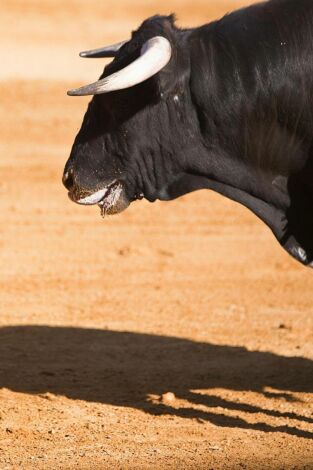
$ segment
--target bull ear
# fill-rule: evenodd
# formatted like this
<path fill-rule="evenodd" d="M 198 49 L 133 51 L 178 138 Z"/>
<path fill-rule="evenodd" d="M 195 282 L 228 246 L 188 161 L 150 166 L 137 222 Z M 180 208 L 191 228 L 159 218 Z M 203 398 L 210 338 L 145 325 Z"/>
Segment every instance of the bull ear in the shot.
<path fill-rule="evenodd" d="M 140 57 L 121 70 L 92 84 L 76 89 L 70 90 L 67 94 L 71 96 L 75 96 L 96 95 L 129 88 L 145 81 L 158 73 L 167 65 L 171 58 L 172 50 L 169 40 L 161 36 L 157 36 L 146 41 L 142 48 Z"/>
<path fill-rule="evenodd" d="M 127 41 L 123 41 L 112 45 L 90 50 L 80 52 L 80 57 L 87 58 L 98 58 L 111 57 L 115 57 L 117 53 L 120 49 Z"/>

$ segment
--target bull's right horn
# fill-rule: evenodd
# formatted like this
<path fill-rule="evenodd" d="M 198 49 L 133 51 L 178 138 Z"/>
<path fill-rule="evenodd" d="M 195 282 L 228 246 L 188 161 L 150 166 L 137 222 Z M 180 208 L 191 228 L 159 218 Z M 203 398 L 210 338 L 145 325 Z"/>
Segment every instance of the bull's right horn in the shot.
<path fill-rule="evenodd" d="M 119 50 L 127 41 L 123 41 L 112 45 L 90 50 L 80 52 L 80 57 L 87 58 L 98 58 L 111 57 L 115 57 L 115 56 Z"/>
<path fill-rule="evenodd" d="M 172 49 L 169 40 L 161 36 L 156 36 L 146 41 L 142 47 L 140 56 L 126 67 L 92 84 L 76 89 L 71 90 L 66 93 L 70 96 L 75 96 L 96 95 L 129 88 L 141 83 L 155 75 L 163 69 L 170 61 L 172 53 Z"/>

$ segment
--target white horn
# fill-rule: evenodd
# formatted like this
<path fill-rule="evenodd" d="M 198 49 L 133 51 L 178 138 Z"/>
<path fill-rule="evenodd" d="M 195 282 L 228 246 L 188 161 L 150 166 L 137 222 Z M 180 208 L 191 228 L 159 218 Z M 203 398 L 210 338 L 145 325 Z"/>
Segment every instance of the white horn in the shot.
<path fill-rule="evenodd" d="M 147 41 L 142 47 L 140 57 L 123 69 L 115 73 L 96 82 L 86 86 L 68 91 L 67 94 L 71 96 L 80 96 L 101 94 L 128 88 L 143 82 L 156 74 L 166 66 L 170 60 L 172 51 L 170 42 L 165 38 L 160 36 L 156 36 Z"/>
<path fill-rule="evenodd" d="M 80 57 L 87 58 L 96 58 L 111 57 L 115 57 L 115 56 L 119 50 L 127 41 L 124 41 L 108 46 L 86 51 L 80 52 Z"/>

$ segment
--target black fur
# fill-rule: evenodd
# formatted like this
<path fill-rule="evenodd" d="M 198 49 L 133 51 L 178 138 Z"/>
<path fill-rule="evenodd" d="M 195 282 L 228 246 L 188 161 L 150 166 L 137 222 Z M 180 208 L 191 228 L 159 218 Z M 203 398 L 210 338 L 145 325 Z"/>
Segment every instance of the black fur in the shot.
<path fill-rule="evenodd" d="M 173 53 L 170 63 L 155 77 L 130 89 L 96 96 L 91 101 L 65 170 L 72 169 L 74 177 L 67 187 L 71 190 L 91 192 L 116 178 L 123 181 L 126 199 L 131 202 L 141 193 L 152 202 L 156 199 L 169 200 L 201 188 L 212 189 L 248 207 L 269 226 L 283 247 L 300 262 L 310 265 L 313 261 L 313 0 L 271 0 L 232 13 L 218 21 L 193 29 L 177 29 L 173 17 L 156 16 L 145 21 L 122 48 L 113 62 L 105 68 L 103 77 L 123 68 L 139 56 L 141 46 L 146 40 L 157 35 L 165 36 L 171 42 Z"/>

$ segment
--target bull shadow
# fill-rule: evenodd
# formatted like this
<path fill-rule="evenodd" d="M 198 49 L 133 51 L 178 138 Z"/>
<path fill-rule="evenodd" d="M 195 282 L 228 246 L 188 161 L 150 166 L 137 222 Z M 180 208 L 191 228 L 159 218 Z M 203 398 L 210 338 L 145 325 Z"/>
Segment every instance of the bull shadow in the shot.
<path fill-rule="evenodd" d="M 313 419 L 293 412 L 284 412 L 224 399 L 214 395 L 214 391 L 208 395 L 195 392 L 202 389 L 206 391 L 217 388 L 235 391 L 253 391 L 272 398 L 294 401 L 293 392 L 313 392 L 313 361 L 299 357 L 285 357 L 266 352 L 249 351 L 243 347 L 225 346 L 195 342 L 184 339 L 145 334 L 92 329 L 39 326 L 14 326 L 0 329 L 0 386 L 19 392 L 38 394 L 48 392 L 70 398 L 121 406 L 133 407 L 154 415 L 170 414 L 186 418 L 209 421 L 217 426 L 257 430 L 265 432 L 281 432 L 309 439 L 313 439 L 313 432 L 301 430 L 301 423 L 313 423 Z M 241 418 L 228 416 L 220 412 L 220 408 L 255 414 L 260 413 L 273 417 L 299 420 L 300 427 L 288 425 L 272 426 L 262 422 L 250 423 Z M 153 403 L 148 397 L 152 395 L 161 395 L 169 390 L 179 398 L 186 400 L 192 405 L 205 405 L 207 410 L 190 407 L 177 408 L 161 403 Z M 266 391 L 266 386 L 279 391 L 273 393 Z"/>

